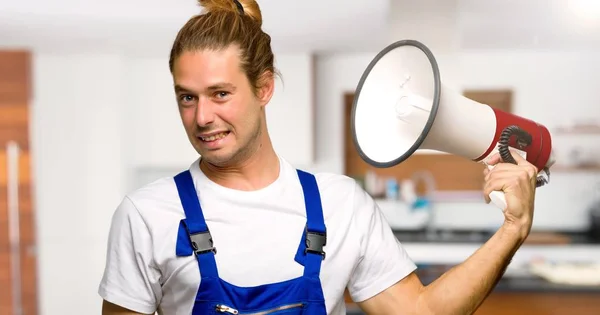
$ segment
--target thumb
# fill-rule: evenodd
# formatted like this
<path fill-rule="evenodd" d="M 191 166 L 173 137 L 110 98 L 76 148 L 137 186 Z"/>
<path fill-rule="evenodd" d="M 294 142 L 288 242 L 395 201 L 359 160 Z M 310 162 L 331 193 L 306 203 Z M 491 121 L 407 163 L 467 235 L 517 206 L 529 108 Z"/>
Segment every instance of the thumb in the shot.
<path fill-rule="evenodd" d="M 488 157 L 484 162 L 488 165 L 495 165 L 503 161 L 499 153 L 497 152 Z"/>

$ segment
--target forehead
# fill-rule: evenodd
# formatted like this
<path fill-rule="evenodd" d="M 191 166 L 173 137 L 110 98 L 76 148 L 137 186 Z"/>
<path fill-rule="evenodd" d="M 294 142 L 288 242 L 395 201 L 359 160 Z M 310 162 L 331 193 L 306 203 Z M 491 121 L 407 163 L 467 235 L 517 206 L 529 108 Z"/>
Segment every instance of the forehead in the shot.
<path fill-rule="evenodd" d="M 188 86 L 194 86 L 198 88 L 217 82 L 229 82 L 239 80 L 243 75 L 240 66 L 239 51 L 236 46 L 231 46 L 225 49 L 217 50 L 208 49 L 189 51 L 185 51 L 175 60 L 173 70 L 173 76 L 175 83 Z"/>

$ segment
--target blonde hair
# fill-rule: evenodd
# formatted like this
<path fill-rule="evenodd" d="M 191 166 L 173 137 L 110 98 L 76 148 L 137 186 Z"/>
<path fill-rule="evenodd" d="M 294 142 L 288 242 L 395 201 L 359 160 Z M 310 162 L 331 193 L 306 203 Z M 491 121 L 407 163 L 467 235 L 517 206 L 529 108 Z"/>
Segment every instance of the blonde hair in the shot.
<path fill-rule="evenodd" d="M 226 48 L 232 45 L 237 45 L 240 50 L 240 60 L 241 66 L 255 92 L 261 87 L 261 78 L 264 74 L 273 75 L 277 74 L 274 64 L 274 57 L 271 46 L 271 37 L 262 30 L 262 15 L 259 6 L 255 0 L 236 0 L 222 0 L 199 0 L 199 4 L 204 8 L 204 12 L 191 18 L 182 28 L 177 35 L 170 53 L 169 66 L 172 74 L 175 61 L 183 52 L 207 49 L 217 50 Z"/>

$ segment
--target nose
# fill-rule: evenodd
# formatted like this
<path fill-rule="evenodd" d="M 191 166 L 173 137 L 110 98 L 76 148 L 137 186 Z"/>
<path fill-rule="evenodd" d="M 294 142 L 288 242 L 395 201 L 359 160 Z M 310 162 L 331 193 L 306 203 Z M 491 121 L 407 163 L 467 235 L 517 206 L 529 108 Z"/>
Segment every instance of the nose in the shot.
<path fill-rule="evenodd" d="M 197 125 L 201 127 L 206 126 L 214 122 L 215 116 L 214 112 L 214 108 L 210 101 L 200 99 L 197 106 L 196 111 L 196 121 Z"/>

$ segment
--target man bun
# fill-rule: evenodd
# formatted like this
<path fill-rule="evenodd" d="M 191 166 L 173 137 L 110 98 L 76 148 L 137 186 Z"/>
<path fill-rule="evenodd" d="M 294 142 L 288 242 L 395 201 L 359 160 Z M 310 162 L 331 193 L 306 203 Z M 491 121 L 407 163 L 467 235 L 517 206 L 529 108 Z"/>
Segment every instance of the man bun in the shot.
<path fill-rule="evenodd" d="M 175 62 L 184 52 L 208 49 L 225 49 L 235 44 L 240 52 L 239 61 L 242 68 L 255 92 L 264 84 L 266 78 L 279 75 L 274 66 L 274 56 L 271 46 L 271 37 L 262 30 L 262 17 L 260 9 L 255 0 L 197 0 L 205 12 L 193 16 L 179 31 L 174 41 L 169 58 L 169 70 L 173 73 Z"/>
<path fill-rule="evenodd" d="M 243 9 L 243 14 L 249 16 L 261 26 L 262 26 L 262 14 L 260 8 L 258 4 L 255 0 L 198 0 L 201 7 L 203 7 L 205 13 L 220 11 L 226 11 L 231 12 L 237 14 L 241 14 L 236 1 L 240 4 Z"/>

